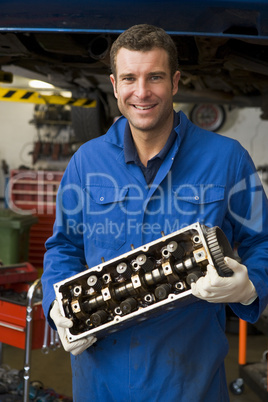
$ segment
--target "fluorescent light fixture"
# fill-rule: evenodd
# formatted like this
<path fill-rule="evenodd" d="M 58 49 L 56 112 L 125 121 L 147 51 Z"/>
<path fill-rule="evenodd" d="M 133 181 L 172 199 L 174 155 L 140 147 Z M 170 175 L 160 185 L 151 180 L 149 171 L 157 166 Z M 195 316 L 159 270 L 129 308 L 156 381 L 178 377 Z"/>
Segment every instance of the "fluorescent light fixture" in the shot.
<path fill-rule="evenodd" d="M 60 95 L 63 97 L 68 98 L 72 98 L 72 92 L 70 91 L 60 91 Z"/>
<path fill-rule="evenodd" d="M 31 88 L 46 89 L 51 89 L 55 88 L 54 86 L 50 84 L 43 81 L 37 80 L 31 80 L 29 81 L 29 85 Z"/>

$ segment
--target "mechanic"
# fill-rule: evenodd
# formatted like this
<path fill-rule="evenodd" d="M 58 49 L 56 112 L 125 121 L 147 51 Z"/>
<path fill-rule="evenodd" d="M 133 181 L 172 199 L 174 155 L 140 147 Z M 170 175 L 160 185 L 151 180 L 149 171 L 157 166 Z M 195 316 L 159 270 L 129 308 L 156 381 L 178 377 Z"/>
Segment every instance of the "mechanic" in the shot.
<path fill-rule="evenodd" d="M 252 323 L 257 320 L 268 301 L 268 213 L 267 200 L 254 166 L 246 150 L 235 140 L 203 130 L 192 124 L 182 112 L 176 113 L 173 109 L 173 96 L 177 93 L 180 76 L 176 47 L 169 35 L 159 28 L 144 24 L 131 27 L 118 37 L 111 48 L 111 83 L 122 115 L 105 134 L 82 145 L 72 158 L 64 174 L 57 198 L 57 208 L 53 236 L 47 240 L 42 280 L 44 297 L 43 302 L 44 311 L 51 325 L 57 328 L 65 350 L 70 352 L 73 376 L 73 397 L 75 402 L 94 401 L 108 402 L 145 401 L 216 402 L 229 400 L 225 376 L 224 361 L 228 351 L 228 344 L 225 334 L 225 303 L 229 304 L 235 314 Z M 219 277 L 214 267 L 209 265 L 206 275 L 192 285 L 193 295 L 187 305 L 142 322 L 98 340 L 91 336 L 68 344 L 64 330 L 72 326 L 72 320 L 61 316 L 53 288 L 53 284 L 100 263 L 102 256 L 106 261 L 129 251 L 131 243 L 137 247 L 159 238 L 162 230 L 167 234 L 198 221 L 208 226 L 220 226 L 232 245 L 237 245 L 241 263 L 227 257 L 224 262 L 234 271 L 233 276 L 226 278 Z"/>

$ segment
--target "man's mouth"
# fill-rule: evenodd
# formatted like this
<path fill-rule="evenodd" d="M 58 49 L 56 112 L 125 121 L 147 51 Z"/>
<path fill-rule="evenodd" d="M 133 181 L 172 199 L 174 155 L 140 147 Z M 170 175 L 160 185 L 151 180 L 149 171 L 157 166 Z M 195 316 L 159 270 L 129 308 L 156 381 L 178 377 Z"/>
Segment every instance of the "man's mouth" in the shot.
<path fill-rule="evenodd" d="M 134 107 L 140 110 L 147 110 L 152 108 L 156 105 L 141 106 L 137 105 L 133 105 Z"/>

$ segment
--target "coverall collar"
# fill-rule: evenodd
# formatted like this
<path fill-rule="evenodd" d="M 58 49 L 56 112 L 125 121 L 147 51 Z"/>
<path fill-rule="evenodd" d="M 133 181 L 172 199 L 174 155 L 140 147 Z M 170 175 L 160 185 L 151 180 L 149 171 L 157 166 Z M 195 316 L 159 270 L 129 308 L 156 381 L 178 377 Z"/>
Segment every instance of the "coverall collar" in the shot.
<path fill-rule="evenodd" d="M 104 137 L 104 141 L 106 141 L 117 146 L 123 150 L 124 148 L 124 137 L 125 127 L 127 123 L 127 119 L 126 118 L 122 116 L 111 126 Z M 178 148 L 186 132 L 186 127 L 189 121 L 185 115 L 182 111 L 181 111 L 177 113 L 177 117 L 179 117 L 179 124 L 174 129 L 176 132 L 178 137 L 177 138 L 177 142 Z"/>
<path fill-rule="evenodd" d="M 124 147 L 125 163 L 129 163 L 133 162 L 139 165 L 141 163 L 134 143 L 130 127 L 128 123 L 127 123 L 125 127 L 124 138 Z M 149 160 L 152 161 L 158 158 L 162 160 L 163 161 L 170 149 L 177 135 L 175 134 L 177 134 L 174 129 L 178 126 L 179 122 L 179 115 L 174 112 L 174 121 L 172 130 L 168 138 L 166 143 L 162 149 L 160 150 L 161 151 Z"/>
<path fill-rule="evenodd" d="M 177 134 L 174 129 L 179 123 L 179 117 L 174 111 L 174 118 L 173 127 L 164 147 L 154 156 L 149 160 L 147 166 L 145 167 L 140 160 L 136 147 L 134 143 L 130 127 L 128 123 L 125 125 L 124 140 L 124 155 L 126 164 L 133 163 L 137 165 L 142 171 L 146 181 L 149 187 L 151 185 L 162 163 L 171 148 L 177 137 Z"/>
<path fill-rule="evenodd" d="M 116 161 L 126 167 L 130 174 L 131 174 L 141 183 L 143 187 L 148 189 L 148 194 L 147 195 L 148 199 L 151 197 L 157 187 L 162 181 L 170 170 L 172 166 L 175 157 L 179 149 L 182 140 L 187 130 L 186 128 L 189 122 L 187 118 L 183 113 L 184 112 L 179 112 L 177 117 L 179 117 L 179 122 L 178 126 L 174 128 L 175 132 L 177 133 L 177 137 L 174 142 L 171 148 L 163 161 L 155 177 L 151 187 L 149 190 L 146 181 L 141 169 L 137 165 L 133 164 L 126 164 L 125 160 L 124 151 L 124 137 L 125 127 L 127 123 L 126 118 L 122 117 L 117 120 L 104 137 L 104 141 L 110 142 L 121 149 L 117 156 Z"/>

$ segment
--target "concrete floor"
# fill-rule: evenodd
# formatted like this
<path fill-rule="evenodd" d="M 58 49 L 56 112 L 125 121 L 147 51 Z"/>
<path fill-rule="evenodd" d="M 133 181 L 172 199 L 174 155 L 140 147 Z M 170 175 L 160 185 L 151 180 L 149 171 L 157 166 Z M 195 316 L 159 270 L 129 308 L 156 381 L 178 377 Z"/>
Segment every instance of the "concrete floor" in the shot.
<path fill-rule="evenodd" d="M 55 351 L 51 351 L 45 355 L 39 350 L 32 350 L 31 367 L 31 380 L 37 380 L 42 382 L 46 388 L 51 388 L 63 395 L 71 397 L 72 393 L 71 384 L 71 374 L 69 358 L 69 354 L 65 352 L 61 347 Z M 238 356 L 238 334 L 228 334 L 230 349 L 229 353 L 226 359 L 226 369 L 228 384 L 232 381 L 239 377 Z M 247 362 L 258 362 L 261 360 L 263 353 L 268 347 L 268 337 L 261 334 L 247 336 Z M 24 361 L 24 351 L 7 345 L 3 345 L 2 363 L 9 365 L 11 368 L 22 369 Z M 245 389 L 243 394 L 239 396 L 235 396 L 230 392 L 230 398 L 231 402 L 258 402 L 264 400 L 257 396 L 247 384 L 245 384 Z M 0 399 L 1 402 L 1 394 Z"/>
<path fill-rule="evenodd" d="M 239 377 L 238 352 L 238 335 L 232 334 L 227 334 L 228 339 L 229 343 L 229 352 L 225 362 L 227 381 L 229 385 L 233 381 Z M 247 335 L 247 363 L 256 363 L 261 362 L 264 353 L 268 348 L 268 337 L 259 333 L 258 335 Z M 245 389 L 242 395 L 235 396 L 230 391 L 230 402 L 251 402 L 268 401 L 268 392 L 267 395 L 267 399 L 261 399 L 245 382 Z"/>

